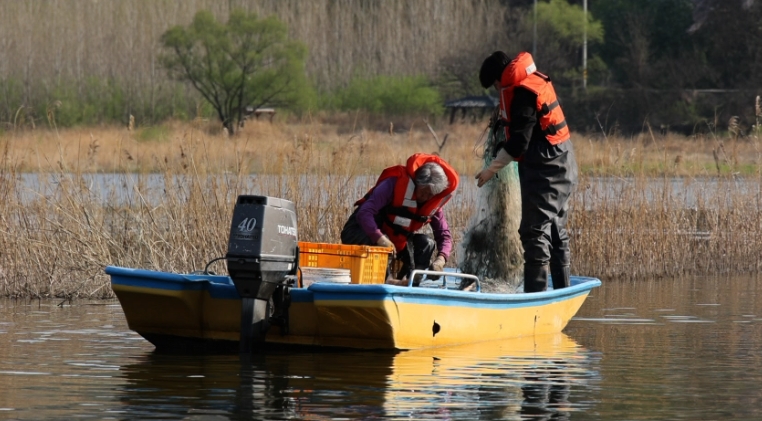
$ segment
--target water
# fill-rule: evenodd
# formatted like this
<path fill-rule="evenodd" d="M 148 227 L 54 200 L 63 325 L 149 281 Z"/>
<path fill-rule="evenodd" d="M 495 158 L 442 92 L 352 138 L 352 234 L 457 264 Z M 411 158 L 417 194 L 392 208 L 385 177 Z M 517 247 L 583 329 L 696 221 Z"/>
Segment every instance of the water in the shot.
<path fill-rule="evenodd" d="M 104 203 L 119 204 L 140 203 L 144 200 L 153 204 L 161 203 L 166 197 L 165 187 L 169 184 L 175 186 L 175 193 L 181 200 L 190 192 L 178 187 L 192 184 L 183 175 L 177 175 L 167 182 L 162 174 L 87 173 L 82 175 L 81 182 L 90 191 L 91 199 Z M 665 179 L 653 178 L 644 186 L 638 186 L 649 201 L 662 202 L 667 194 L 672 201 L 682 204 L 686 208 L 694 208 L 700 204 L 708 206 L 702 198 L 716 196 L 716 192 L 730 190 L 746 197 L 751 196 L 760 188 L 757 179 L 734 178 L 730 179 L 704 178 L 674 178 Z M 573 203 L 590 208 L 594 207 L 603 196 L 616 196 L 635 187 L 635 180 L 630 178 L 610 177 L 588 177 L 585 186 L 578 188 L 574 195 Z M 53 174 L 23 173 L 18 178 L 19 201 L 26 202 L 44 197 L 55 197 L 59 185 L 80 180 L 70 174 Z M 216 181 L 219 185 L 237 185 L 240 191 L 250 194 L 264 194 L 278 183 L 279 177 L 271 175 L 252 175 L 239 179 L 233 174 L 217 176 Z M 461 182 L 452 203 L 474 203 L 479 190 L 469 177 L 469 182 Z M 360 197 L 365 193 L 377 176 L 355 177 L 352 187 Z M 318 189 L 307 189 L 302 192 L 305 201 L 324 193 Z M 309 186 L 309 176 L 303 176 L 304 180 L 300 185 Z M 719 207 L 725 203 L 713 203 Z"/>
<path fill-rule="evenodd" d="M 593 292 L 563 334 L 528 339 L 440 349 L 403 352 L 268 352 L 243 361 L 236 355 L 196 356 L 154 354 L 152 346 L 128 329 L 117 301 L 81 301 L 73 302 L 0 300 L 0 419 L 184 419 L 188 420 L 291 419 L 519 420 L 524 419 L 619 420 L 762 420 L 762 295 L 762 279 L 737 277 L 629 282 L 608 281 Z"/>

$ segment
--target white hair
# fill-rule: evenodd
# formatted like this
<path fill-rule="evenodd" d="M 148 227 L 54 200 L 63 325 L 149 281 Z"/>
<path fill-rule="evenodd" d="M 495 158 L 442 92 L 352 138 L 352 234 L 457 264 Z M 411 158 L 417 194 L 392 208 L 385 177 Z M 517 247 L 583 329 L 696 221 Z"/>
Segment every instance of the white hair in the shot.
<path fill-rule="evenodd" d="M 442 192 L 449 187 L 449 181 L 443 169 L 439 164 L 432 162 L 427 162 L 416 170 L 415 175 L 415 184 L 418 186 L 429 186 L 431 190 L 432 194 L 436 195 Z"/>

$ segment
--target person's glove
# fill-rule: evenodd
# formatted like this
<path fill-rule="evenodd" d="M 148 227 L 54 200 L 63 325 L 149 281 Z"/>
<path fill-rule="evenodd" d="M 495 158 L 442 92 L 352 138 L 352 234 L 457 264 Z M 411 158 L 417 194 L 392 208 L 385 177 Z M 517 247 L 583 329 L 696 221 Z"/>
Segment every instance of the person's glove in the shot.
<path fill-rule="evenodd" d="M 430 265 L 429 270 L 440 272 L 442 272 L 446 263 L 446 260 L 444 256 L 440 254 Z M 438 275 L 427 275 L 427 278 L 431 280 L 437 280 L 441 277 Z"/>
<path fill-rule="evenodd" d="M 377 245 L 381 247 L 389 247 L 394 248 L 394 244 L 391 241 L 386 235 L 383 235 L 377 240 L 376 245 Z"/>
<path fill-rule="evenodd" d="M 501 148 L 494 159 L 492 161 L 489 166 L 476 175 L 477 182 L 477 186 L 481 187 L 494 176 L 494 174 L 509 164 L 513 161 L 513 157 L 506 152 L 505 149 Z"/>
<path fill-rule="evenodd" d="M 392 249 L 391 254 L 393 258 L 396 257 L 396 249 L 394 245 L 391 241 L 386 235 L 382 235 L 377 241 L 376 244 L 381 247 L 391 248 Z"/>
<path fill-rule="evenodd" d="M 402 286 L 406 286 L 409 284 L 408 283 L 407 279 L 401 279 L 399 280 L 394 278 L 390 278 L 385 281 L 386 284 L 391 285 Z"/>

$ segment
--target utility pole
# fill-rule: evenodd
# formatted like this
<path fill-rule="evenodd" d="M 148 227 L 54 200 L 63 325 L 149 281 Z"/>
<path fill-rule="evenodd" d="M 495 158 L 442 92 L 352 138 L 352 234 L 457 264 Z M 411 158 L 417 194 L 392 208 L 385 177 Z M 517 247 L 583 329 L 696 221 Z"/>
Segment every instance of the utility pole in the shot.
<path fill-rule="evenodd" d="M 587 0 L 583 0 L 584 19 L 583 42 L 583 89 L 587 90 L 587 25 L 588 21 L 587 10 Z"/>
<path fill-rule="evenodd" d="M 534 16 L 533 23 L 533 40 L 532 55 L 535 61 L 536 61 L 536 57 L 537 35 L 537 0 L 534 0 L 534 8 L 533 12 Z"/>

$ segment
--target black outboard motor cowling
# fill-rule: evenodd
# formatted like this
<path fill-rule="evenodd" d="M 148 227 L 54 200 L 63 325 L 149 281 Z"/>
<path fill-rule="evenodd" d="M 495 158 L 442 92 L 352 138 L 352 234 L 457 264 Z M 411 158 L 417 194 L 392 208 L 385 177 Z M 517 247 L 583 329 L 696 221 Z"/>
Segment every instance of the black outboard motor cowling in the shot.
<path fill-rule="evenodd" d="M 298 248 L 296 214 L 293 202 L 273 197 L 261 196 L 241 195 L 237 199 L 233 214 L 226 260 L 229 274 L 242 300 L 241 339 L 241 352 L 250 353 L 252 340 L 263 341 L 269 325 L 268 316 L 268 303 L 277 288 L 286 288 L 287 276 L 296 274 L 298 263 Z"/>

